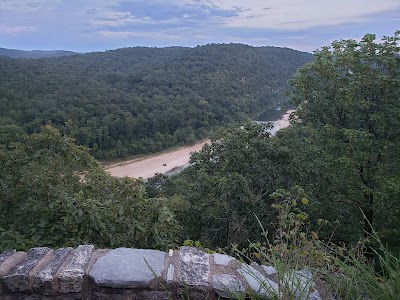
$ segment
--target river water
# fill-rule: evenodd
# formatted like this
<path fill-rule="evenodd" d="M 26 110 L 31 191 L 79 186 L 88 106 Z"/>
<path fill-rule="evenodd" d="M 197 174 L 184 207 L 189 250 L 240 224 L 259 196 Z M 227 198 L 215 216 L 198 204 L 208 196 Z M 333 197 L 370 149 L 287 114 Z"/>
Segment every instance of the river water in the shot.
<path fill-rule="evenodd" d="M 194 145 L 182 147 L 176 150 L 130 160 L 123 161 L 107 166 L 105 170 L 113 176 L 120 177 L 128 176 L 129 177 L 146 179 L 154 176 L 155 174 L 160 173 L 168 175 L 172 175 L 178 173 L 188 166 L 191 153 L 197 151 L 201 150 L 203 145 L 210 142 L 209 140 L 205 140 Z M 273 109 L 264 112 L 255 118 L 252 122 L 261 123 L 271 122 L 274 126 L 274 127 L 268 131 L 273 135 L 282 128 L 289 126 L 289 114 L 295 110 L 288 110 L 288 111 Z"/>

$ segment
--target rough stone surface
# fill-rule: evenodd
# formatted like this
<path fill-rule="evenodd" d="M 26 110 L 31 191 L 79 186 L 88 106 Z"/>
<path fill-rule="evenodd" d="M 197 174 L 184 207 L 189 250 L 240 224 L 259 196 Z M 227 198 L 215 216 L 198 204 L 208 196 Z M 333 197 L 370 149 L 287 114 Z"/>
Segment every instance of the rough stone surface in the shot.
<path fill-rule="evenodd" d="M 112 250 L 102 257 L 97 260 L 89 274 L 90 276 L 98 285 L 117 288 L 131 288 L 146 287 L 157 277 L 161 277 L 164 267 L 165 257 L 165 253 L 160 251 L 154 250 L 120 248 L 119 248 L 118 249 Z"/>
<path fill-rule="evenodd" d="M 300 300 L 312 299 L 315 300 L 321 299 L 317 290 L 315 290 L 315 284 L 312 279 L 312 274 L 308 269 L 303 269 L 299 271 L 295 271 L 291 273 L 288 273 L 283 276 L 284 283 L 295 296 L 296 294 L 296 298 Z"/>
<path fill-rule="evenodd" d="M 318 291 L 319 290 L 315 290 L 308 296 L 307 300 L 322 300 L 322 299 Z"/>
<path fill-rule="evenodd" d="M 0 266 L 0 276 L 2 277 L 10 272 L 11 269 L 22 261 L 26 259 L 27 258 L 27 254 L 26 252 L 18 251 L 6 259 Z"/>
<path fill-rule="evenodd" d="M 44 295 L 49 295 L 52 293 L 53 281 L 54 276 L 59 268 L 63 263 L 65 258 L 70 252 L 73 248 L 63 248 L 56 250 L 50 260 L 42 269 L 36 276 L 33 284 L 33 288 L 38 292 Z"/>
<path fill-rule="evenodd" d="M 62 267 L 60 272 L 58 276 L 59 285 L 60 289 L 60 293 L 76 293 L 81 291 L 86 267 L 90 259 L 90 256 L 95 246 L 89 245 L 82 245 L 74 249 L 70 255 L 66 263 Z"/>
<path fill-rule="evenodd" d="M 216 253 L 213 255 L 214 259 L 214 263 L 218 265 L 220 265 L 227 266 L 234 258 L 230 256 L 217 253 Z"/>
<path fill-rule="evenodd" d="M 169 283 L 173 281 L 174 277 L 174 272 L 175 270 L 174 265 L 170 264 L 172 265 L 169 265 L 167 273 L 167 283 Z"/>
<path fill-rule="evenodd" d="M 243 296 L 245 293 L 245 287 L 241 281 L 237 278 L 231 275 L 225 274 L 219 274 L 213 276 L 213 282 L 212 280 L 213 287 L 215 291 L 220 297 L 229 298 L 236 298 L 233 296 Z"/>
<path fill-rule="evenodd" d="M 20 291 L 26 291 L 30 290 L 29 273 L 35 266 L 47 253 L 50 249 L 46 247 L 41 247 L 39 248 L 33 248 L 28 251 L 26 259 L 22 261 L 15 266 L 3 277 L 3 281 L 5 285 L 9 290 L 13 292 Z"/>
<path fill-rule="evenodd" d="M 263 270 L 265 271 L 267 275 L 271 275 L 277 273 L 276 269 L 274 267 L 270 266 L 262 266 Z"/>
<path fill-rule="evenodd" d="M 15 253 L 10 256 L 5 260 L 3 262 L 0 266 L 0 295 L 4 293 L 5 287 L 2 283 L 2 279 L 4 275 L 8 274 L 11 269 L 16 265 L 22 261 L 26 259 L 27 255 L 25 252 L 20 251 Z M 1 296 L 0 299 L 2 298 Z"/>
<path fill-rule="evenodd" d="M 277 283 L 264 276 L 258 271 L 254 267 L 242 264 L 240 268 L 237 270 L 239 274 L 243 276 L 251 289 L 258 294 L 269 298 L 279 294 L 279 287 Z"/>
<path fill-rule="evenodd" d="M 0 265 L 9 257 L 13 254 L 16 253 L 16 250 L 14 249 L 10 250 L 8 250 L 1 253 L 0 254 Z"/>
<path fill-rule="evenodd" d="M 210 273 L 210 255 L 203 252 L 195 248 L 187 247 L 182 247 L 180 251 L 180 261 L 181 265 L 178 274 L 178 281 L 187 285 L 191 286 L 204 287 L 208 287 L 208 277 Z"/>
<path fill-rule="evenodd" d="M 250 265 L 240 263 L 230 256 L 218 254 L 210 255 L 195 248 L 183 247 L 178 251 L 163 252 L 154 250 L 120 248 L 113 250 L 94 250 L 94 246 L 84 245 L 74 249 L 66 248 L 53 251 L 47 248 L 33 248 L 28 253 L 11 251 L 0 253 L 0 300 L 113 300 L 153 300 L 184 299 L 188 297 L 192 300 L 226 298 L 245 298 L 249 289 L 264 299 L 282 296 L 279 289 L 290 290 L 296 300 L 311 300 L 334 299 L 328 286 L 316 277 L 307 269 L 288 272 L 273 276 L 277 271 L 271 266 L 261 266 L 254 263 Z M 163 278 L 167 281 L 170 291 L 164 290 L 161 286 Z M 275 280 L 280 280 L 279 285 Z"/>

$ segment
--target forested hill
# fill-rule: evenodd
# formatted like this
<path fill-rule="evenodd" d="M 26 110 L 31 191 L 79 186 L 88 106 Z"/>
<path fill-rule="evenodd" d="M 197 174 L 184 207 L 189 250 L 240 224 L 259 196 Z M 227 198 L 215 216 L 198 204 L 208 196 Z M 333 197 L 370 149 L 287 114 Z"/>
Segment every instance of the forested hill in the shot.
<path fill-rule="evenodd" d="M 14 58 L 40 58 L 55 57 L 73 55 L 79 54 L 77 53 L 72 51 L 58 50 L 33 50 L 29 51 L 21 50 L 14 49 L 0 48 L 0 55 L 9 57 Z"/>
<path fill-rule="evenodd" d="M 78 144 L 89 146 L 97 158 L 108 158 L 160 150 L 171 146 L 190 142 L 207 135 L 210 129 L 218 125 L 240 121 L 274 104 L 277 94 L 287 87 L 287 81 L 299 67 L 312 60 L 311 54 L 285 48 L 265 47 L 254 47 L 238 44 L 213 44 L 192 48 L 179 47 L 159 48 L 136 47 L 78 55 L 39 59 L 16 59 L 0 56 L 0 142 L 7 143 L 11 137 L 20 132 L 34 133 L 38 131 L 43 124 L 51 124 L 66 134 L 76 138 Z"/>

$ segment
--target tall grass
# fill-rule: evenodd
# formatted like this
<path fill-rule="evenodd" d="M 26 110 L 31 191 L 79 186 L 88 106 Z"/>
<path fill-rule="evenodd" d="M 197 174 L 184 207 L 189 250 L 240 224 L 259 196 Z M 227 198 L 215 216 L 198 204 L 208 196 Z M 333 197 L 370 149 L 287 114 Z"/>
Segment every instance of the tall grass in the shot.
<path fill-rule="evenodd" d="M 271 299 L 311 299 L 315 286 L 313 282 L 317 281 L 323 284 L 325 294 L 321 294 L 322 299 L 333 299 L 354 300 L 359 299 L 382 300 L 400 300 L 400 259 L 384 245 L 375 231 L 367 238 L 349 247 L 336 245 L 319 240 L 317 232 L 307 230 L 309 226 L 307 214 L 301 210 L 301 206 L 306 206 L 309 201 L 300 187 L 295 187 L 291 191 L 279 190 L 274 193 L 276 202 L 272 207 L 278 211 L 278 220 L 272 242 L 266 233 L 261 223 L 257 218 L 265 238 L 264 242 L 251 243 L 248 248 L 240 250 L 234 249 L 235 254 L 247 262 L 273 266 L 276 270 L 275 280 L 279 289 L 275 290 L 265 284 L 265 278 L 254 275 L 260 286 L 269 292 Z M 312 271 L 313 277 L 300 278 L 297 270 L 307 270 Z M 253 290 L 249 292 L 251 299 L 265 299 L 261 292 Z M 373 254 L 373 259 L 367 259 L 365 254 L 367 242 Z M 321 219 L 321 224 L 325 222 Z"/>

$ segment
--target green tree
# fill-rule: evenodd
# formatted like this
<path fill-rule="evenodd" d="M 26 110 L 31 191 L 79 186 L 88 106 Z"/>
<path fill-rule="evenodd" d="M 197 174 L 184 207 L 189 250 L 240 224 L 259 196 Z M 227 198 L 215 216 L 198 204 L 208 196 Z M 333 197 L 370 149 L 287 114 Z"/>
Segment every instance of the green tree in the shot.
<path fill-rule="evenodd" d="M 186 230 L 187 237 L 193 239 L 201 239 L 204 244 L 216 245 L 222 247 L 229 247 L 232 243 L 237 244 L 247 243 L 248 238 L 254 240 L 260 237 L 258 227 L 255 221 L 254 212 L 263 222 L 267 227 L 271 224 L 271 220 L 274 216 L 270 208 L 272 201 L 269 196 L 274 190 L 276 186 L 286 186 L 286 179 L 280 175 L 287 167 L 287 158 L 289 154 L 284 147 L 277 147 L 276 139 L 270 137 L 263 126 L 250 123 L 240 128 L 233 127 L 215 135 L 212 139 L 212 144 L 204 146 L 201 151 L 192 155 L 190 167 L 181 174 L 180 181 L 181 193 L 190 204 L 190 208 L 182 222 Z"/>
<path fill-rule="evenodd" d="M 368 235 L 372 233 L 372 225 L 386 227 L 386 222 L 399 214 L 400 183 L 399 179 L 400 161 L 400 57 L 399 49 L 400 31 L 392 37 L 384 37 L 381 43 L 375 42 L 375 35 L 368 34 L 359 42 L 352 40 L 335 41 L 332 45 L 315 52 L 313 63 L 301 68 L 292 82 L 293 90 L 293 100 L 298 107 L 297 114 L 301 122 L 301 126 L 308 126 L 317 130 L 319 146 L 326 155 L 325 159 L 337 168 L 330 177 L 342 177 L 342 186 L 347 186 L 348 191 L 344 195 L 346 199 L 341 199 L 341 205 L 345 204 L 352 211 L 360 207 L 365 215 L 364 230 Z M 363 220 L 359 212 L 353 221 Z M 329 206 L 333 207 L 339 204 L 334 202 Z M 335 199 L 339 200 L 340 194 Z"/>
<path fill-rule="evenodd" d="M 180 177 L 183 181 L 181 193 L 191 205 L 189 212 L 183 222 L 191 239 L 201 239 L 204 244 L 213 243 L 222 247 L 252 239 L 257 240 L 258 229 L 254 217 L 255 212 L 268 229 L 273 230 L 269 225 L 276 217 L 270 209 L 271 201 L 270 194 L 277 189 L 286 189 L 296 185 L 301 185 L 313 200 L 307 207 L 311 223 L 318 227 L 317 219 L 327 219 L 332 226 L 336 226 L 334 241 L 356 242 L 364 232 L 368 235 L 372 232 L 371 224 L 390 245 L 399 244 L 400 188 L 400 80 L 399 33 L 392 37 L 385 37 L 382 43 L 375 43 L 373 35 L 366 35 L 360 43 L 350 40 L 337 42 L 316 52 L 314 62 L 302 68 L 292 82 L 294 103 L 298 106 L 298 111 L 290 127 L 280 131 L 276 136 L 270 137 L 260 127 L 249 125 L 228 130 L 212 139 L 212 144 L 199 153 L 192 156 L 192 165 Z M 332 234 L 332 227 L 321 231 L 321 238 Z"/>
<path fill-rule="evenodd" d="M 54 247 L 75 245 L 83 243 L 92 243 L 104 247 L 116 247 L 120 246 L 133 247 L 165 248 L 178 243 L 181 228 L 176 221 L 167 198 L 147 198 L 144 184 L 134 179 L 112 177 L 105 172 L 98 162 L 91 156 L 86 148 L 75 145 L 73 139 L 61 135 L 57 129 L 45 125 L 40 133 L 22 136 L 19 142 L 12 143 L 7 148 L 0 144 L 0 249 L 9 248 L 27 249 L 36 246 L 50 246 Z"/>

